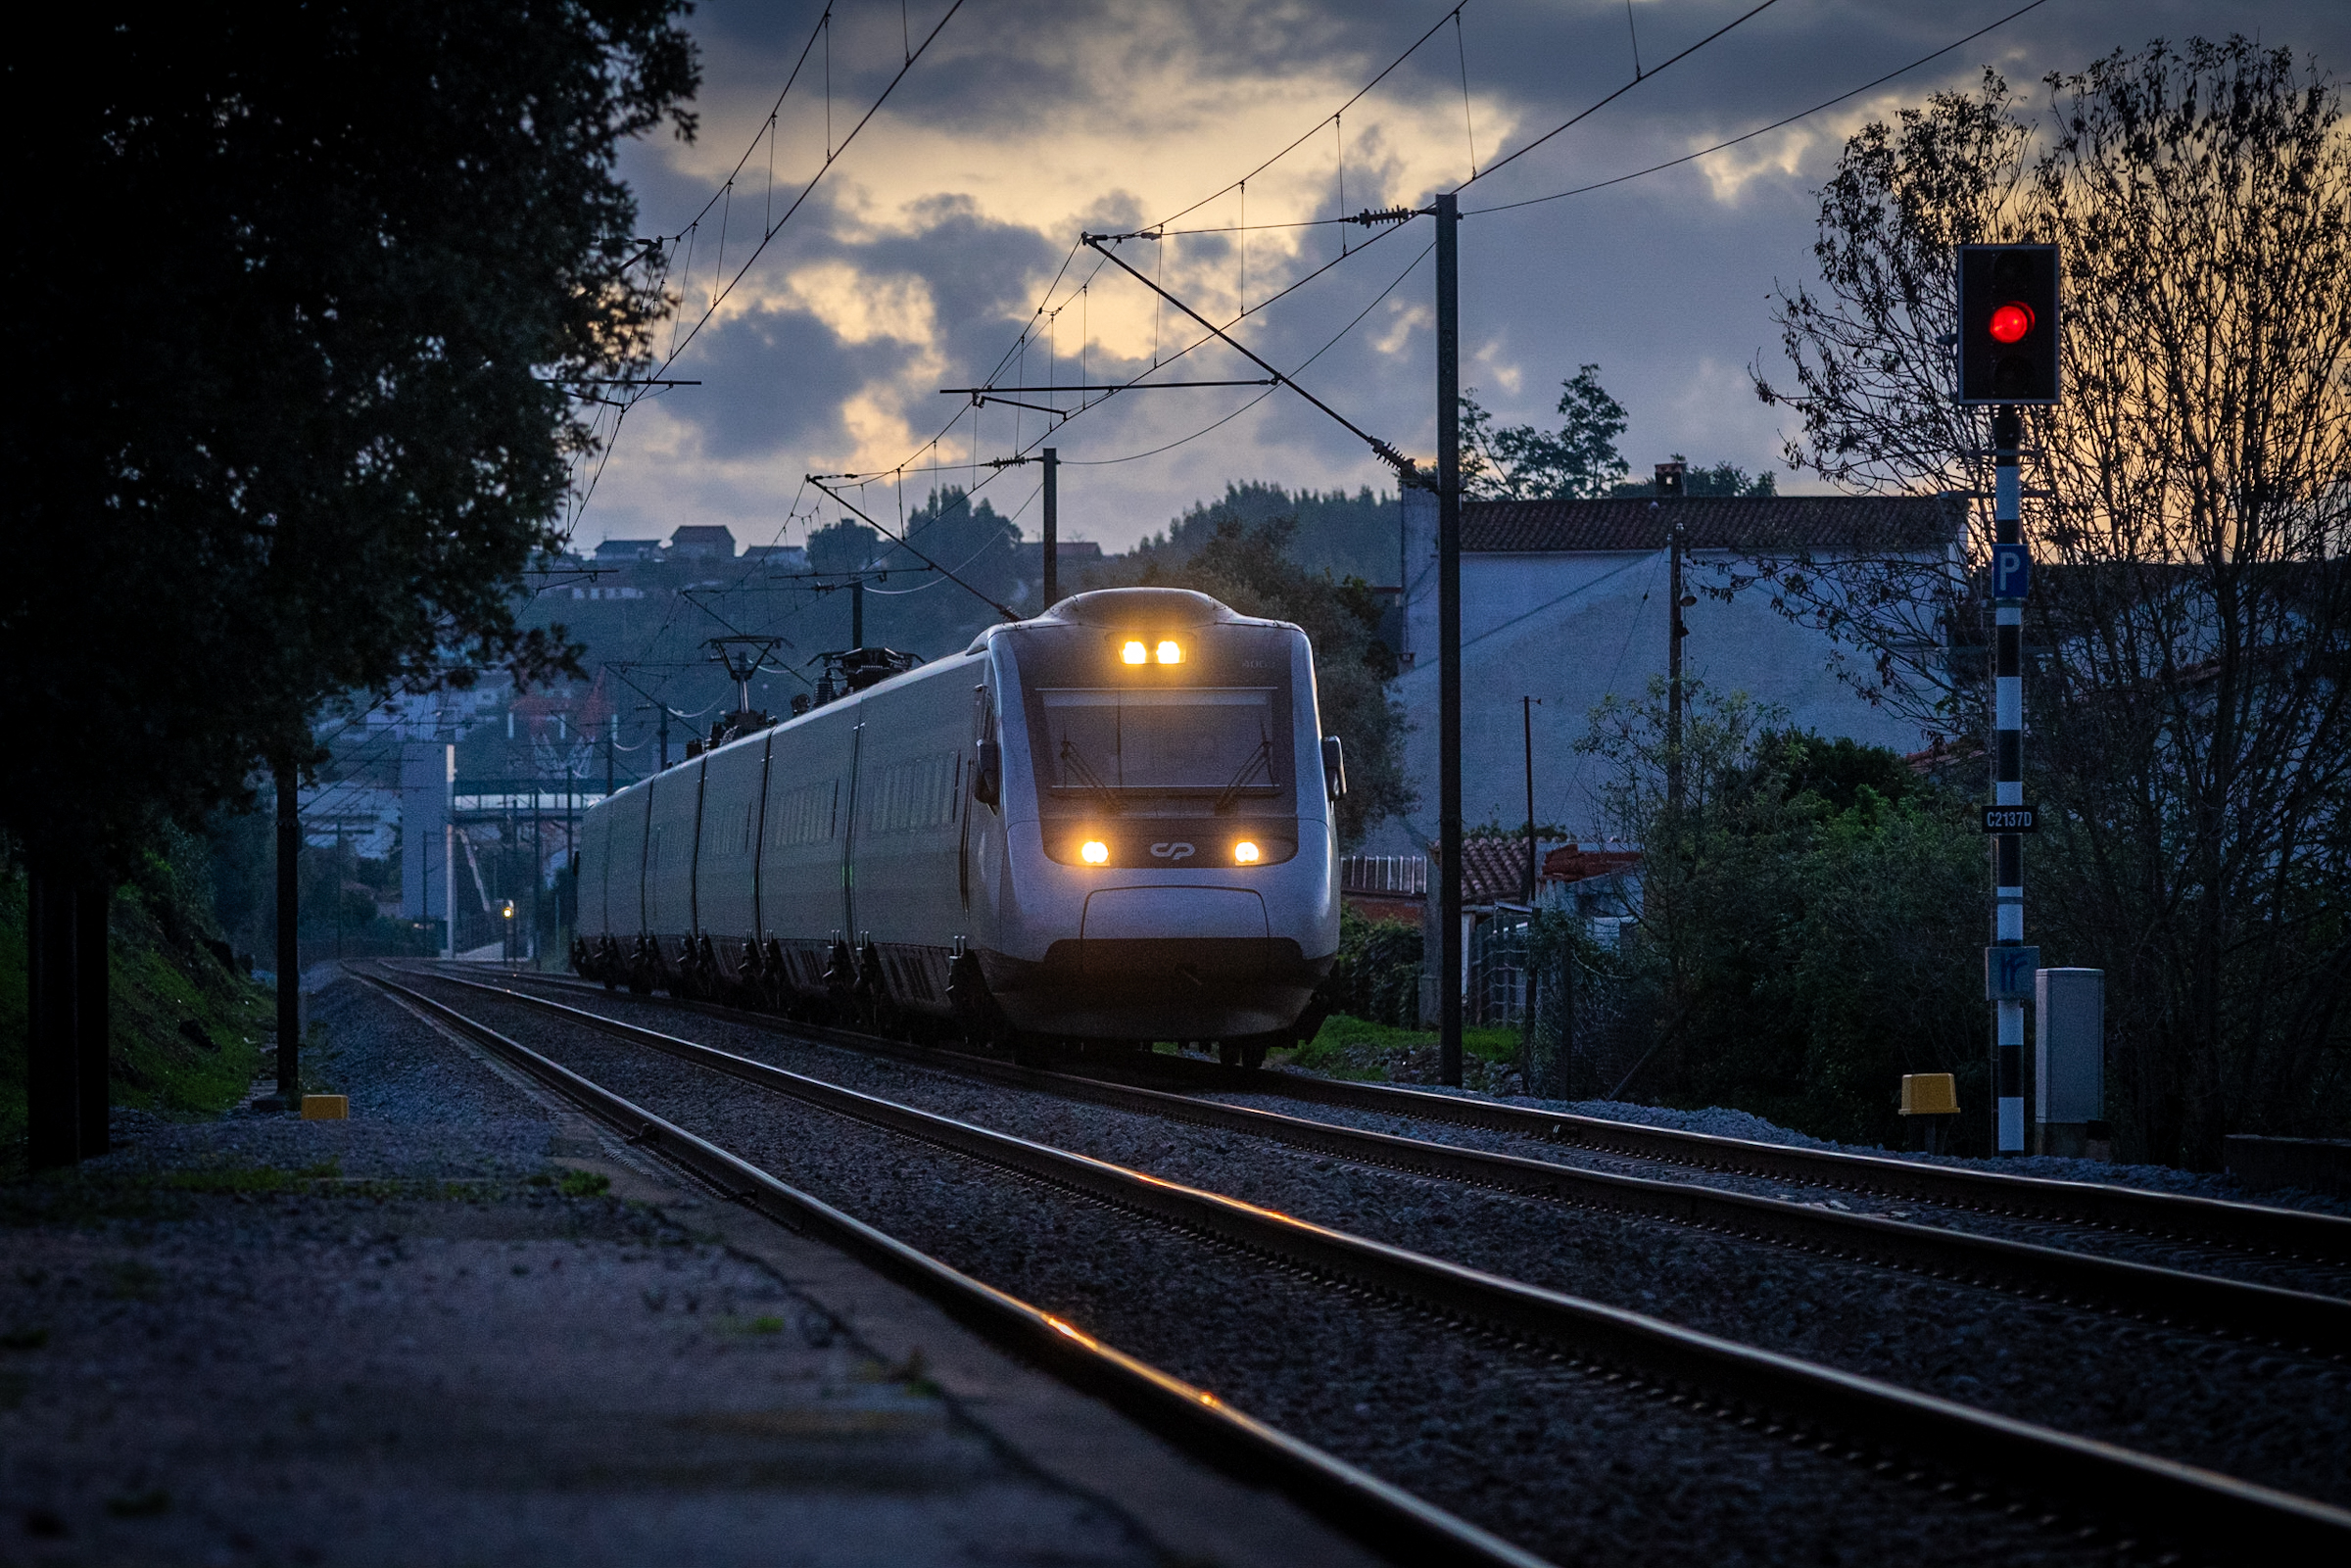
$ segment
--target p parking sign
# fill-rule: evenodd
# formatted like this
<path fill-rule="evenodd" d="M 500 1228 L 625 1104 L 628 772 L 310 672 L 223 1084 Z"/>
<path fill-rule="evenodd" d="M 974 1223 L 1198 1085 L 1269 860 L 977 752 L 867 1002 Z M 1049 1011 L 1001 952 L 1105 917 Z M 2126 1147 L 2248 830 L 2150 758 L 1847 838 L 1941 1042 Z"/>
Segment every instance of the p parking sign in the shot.
<path fill-rule="evenodd" d="M 2027 546 L 2021 543 L 2004 543 L 1993 545 L 1991 558 L 1992 597 L 1996 599 L 2023 599 L 2029 594 L 2031 559 Z"/>

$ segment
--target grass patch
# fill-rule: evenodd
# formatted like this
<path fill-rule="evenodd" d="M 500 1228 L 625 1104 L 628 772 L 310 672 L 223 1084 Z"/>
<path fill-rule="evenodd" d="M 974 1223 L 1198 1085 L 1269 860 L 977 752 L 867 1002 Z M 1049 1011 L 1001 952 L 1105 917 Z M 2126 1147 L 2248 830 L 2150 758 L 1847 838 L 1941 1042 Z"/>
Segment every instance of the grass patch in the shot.
<path fill-rule="evenodd" d="M 564 1171 L 555 1188 L 563 1196 L 569 1198 L 583 1198 L 603 1196 L 610 1187 L 609 1177 L 602 1173 L 578 1170 Z"/>
<path fill-rule="evenodd" d="M 1402 1083 L 1433 1083 L 1438 1077 L 1439 1046 L 1436 1031 L 1399 1027 L 1346 1015 L 1332 1015 L 1313 1039 L 1298 1047 L 1271 1053 L 1270 1062 L 1350 1080 Z M 1514 1074 L 1522 1035 L 1515 1026 L 1471 1027 L 1463 1030 L 1463 1087 L 1491 1091 L 1503 1086 L 1506 1075 Z"/>

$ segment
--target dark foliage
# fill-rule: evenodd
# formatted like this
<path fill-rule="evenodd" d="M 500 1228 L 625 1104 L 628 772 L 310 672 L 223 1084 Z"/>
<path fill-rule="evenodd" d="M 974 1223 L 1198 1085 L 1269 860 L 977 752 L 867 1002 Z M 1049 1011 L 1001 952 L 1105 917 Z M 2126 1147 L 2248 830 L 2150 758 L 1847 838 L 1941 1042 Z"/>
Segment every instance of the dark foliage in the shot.
<path fill-rule="evenodd" d="M 2351 834 L 2344 807 L 2351 777 L 2351 157 L 2337 85 L 2316 64 L 2236 38 L 2154 44 L 2047 80 L 2047 113 L 2025 114 L 1997 74 L 1854 134 L 1823 195 L 1816 251 L 1823 284 L 1782 296 L 1779 315 L 1799 393 L 1757 392 L 1795 411 L 1788 458 L 1845 486 L 1916 494 L 1991 488 L 1983 414 L 1950 403 L 1953 245 L 2048 240 L 2062 254 L 2062 402 L 2025 410 L 2025 533 L 2038 564 L 2025 613 L 2027 798 L 2044 809 L 2026 860 L 2028 934 L 2050 960 L 2107 973 L 2108 1108 L 2122 1156 L 2216 1167 L 2228 1132 L 2341 1136 L 2351 1129 Z M 1764 563 L 1776 600 L 1857 652 L 1869 694 L 1951 737 L 1987 731 L 1985 529 L 1971 538 L 1968 575 L 1917 557 Z"/>
<path fill-rule="evenodd" d="M 1370 920 L 1348 907 L 1342 909 L 1340 946 L 1327 986 L 1333 997 L 1332 1012 L 1394 1026 L 1418 1026 L 1419 986 L 1423 958 L 1423 934 L 1419 925 Z"/>
<path fill-rule="evenodd" d="M 552 546 L 570 461 L 588 443 L 562 381 L 639 365 L 663 302 L 631 262 L 635 204 L 612 167 L 616 141 L 690 119 L 675 107 L 696 83 L 678 0 L 571 0 L 361 5 L 329 3 L 50 11 L 21 24 L 6 70 L 17 98 L 46 104 L 40 135 L 19 138 L 10 192 L 52 241 L 9 248 L 22 356 L 42 381 L 0 436 L 12 500 L 12 569 L 0 594 L 0 725 L 37 739 L 0 775 L 0 820 L 35 859 L 68 871 L 125 867 L 163 820 L 194 825 L 216 803 L 241 799 L 257 759 L 310 761 L 312 713 L 329 697 L 503 666 L 536 677 L 569 662 L 561 632 L 517 628 L 513 593 L 533 552 Z"/>

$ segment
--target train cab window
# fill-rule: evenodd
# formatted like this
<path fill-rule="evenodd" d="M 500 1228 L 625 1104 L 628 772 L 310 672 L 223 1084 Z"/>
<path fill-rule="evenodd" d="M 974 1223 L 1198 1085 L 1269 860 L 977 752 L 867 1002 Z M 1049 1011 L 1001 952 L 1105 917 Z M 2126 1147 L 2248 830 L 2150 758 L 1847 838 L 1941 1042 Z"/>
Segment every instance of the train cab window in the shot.
<path fill-rule="evenodd" d="M 1172 689 L 1046 689 L 1038 693 L 1043 723 L 1037 736 L 1040 771 L 1054 798 L 1170 794 L 1214 796 L 1221 809 L 1240 800 L 1262 800 L 1282 792 L 1287 752 L 1271 688 L 1187 688 Z"/>

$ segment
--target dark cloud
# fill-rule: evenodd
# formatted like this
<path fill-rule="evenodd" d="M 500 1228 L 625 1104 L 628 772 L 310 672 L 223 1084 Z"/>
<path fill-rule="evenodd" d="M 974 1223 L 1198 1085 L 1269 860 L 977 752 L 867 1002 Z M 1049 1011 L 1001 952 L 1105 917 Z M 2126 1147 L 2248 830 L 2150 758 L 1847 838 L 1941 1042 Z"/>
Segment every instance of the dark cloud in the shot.
<path fill-rule="evenodd" d="M 1150 91 L 1166 79 L 1280 84 L 1294 65 L 1298 131 L 1332 110 L 1331 81 L 1365 79 L 1446 11 L 1440 0 L 1298 0 L 1276 7 L 1231 0 L 1151 6 L 1123 0 L 971 0 L 891 102 L 887 122 L 954 138 L 932 191 L 879 234 L 818 198 L 763 263 L 771 272 L 837 259 L 872 277 L 919 276 L 934 299 L 943 385 L 982 378 L 1010 345 L 1078 227 L 1128 228 L 1199 200 L 1248 168 L 1227 147 L 1165 189 L 1122 179 L 1023 223 L 987 214 L 959 188 L 959 169 L 996 170 L 1044 119 L 1115 146 L 1182 135 Z M 1775 283 L 1811 281 L 1816 195 L 1839 146 L 1824 117 L 1792 170 L 1766 166 L 1723 200 L 1707 169 L 1754 168 L 1783 139 L 1567 200 L 1471 218 L 1463 229 L 1464 377 L 1506 420 L 1549 415 L 1559 379 L 1591 360 L 1633 414 L 1624 450 L 1637 466 L 1674 451 L 1759 468 L 1777 457 L 1776 414 L 1753 400 L 1738 371 L 1759 356 L 1769 375 L 1778 356 L 1766 299 Z M 1774 8 L 1463 194 L 1470 210 L 1622 174 L 1810 106 L 2004 15 L 2023 0 L 1782 0 Z M 1622 0 L 1469 0 L 1459 41 L 1448 26 L 1380 89 L 1432 122 L 1459 110 L 1463 60 L 1478 112 L 1477 154 L 1482 166 L 1617 87 L 1632 73 L 1633 48 Z M 727 323 L 695 352 L 704 389 L 669 406 L 699 428 L 712 454 L 811 458 L 845 447 L 840 401 L 906 368 L 915 350 L 888 337 L 844 344 L 811 316 L 781 310 Z M 2320 0 L 2056 0 L 1883 90 L 1912 104 L 1996 65 L 2031 105 L 2044 101 L 2040 76 L 2150 39 L 2241 31 L 2351 71 L 2351 6 Z M 1102 498 L 1100 539 L 1121 544 L 1231 478 L 1354 486 L 1386 478 L 1354 437 L 1288 393 L 1159 459 L 1075 471 L 1071 490 Z M 1367 428 L 1415 452 L 1433 448 L 1434 411 L 1425 322 L 1391 356 L 1376 352 L 1400 304 L 1426 309 L 1426 268 L 1300 379 Z M 705 0 L 693 24 L 706 50 L 705 140 L 729 157 L 763 117 L 819 9 Z M 1401 233 L 1245 324 L 1248 342 L 1286 368 L 1319 351 L 1427 241 Z M 1056 440 L 1073 463 L 1123 457 L 1200 430 L 1254 395 L 1238 392 L 1124 396 L 1069 425 Z M 838 21 L 833 62 L 837 129 L 878 90 L 899 59 L 895 8 L 864 7 Z M 1643 65 L 1655 66 L 1745 9 L 1751 0 L 1677 0 L 1633 6 Z M 649 155 L 631 158 L 649 225 L 682 221 L 711 190 Z M 1426 195 L 1375 182 L 1381 155 L 1361 113 L 1350 118 L 1349 206 Z M 1230 240 L 1197 235 L 1181 254 L 1198 278 L 1236 261 Z M 923 431 L 947 421 L 950 400 L 906 391 L 901 413 Z M 827 185 L 837 193 L 888 145 L 880 122 Z M 1184 362 L 1186 375 L 1253 375 L 1237 357 L 1213 350 Z M 1252 295 L 1271 286 L 1275 246 L 1252 249 Z M 1010 443 L 1015 414 L 988 409 L 982 444 Z M 1294 272 L 1320 260 L 1337 235 L 1308 230 Z M 822 135 L 821 119 L 788 125 L 787 152 Z M 917 39 L 944 3 L 922 0 L 908 11 Z M 1103 377 L 1143 366 L 1094 360 Z"/>

